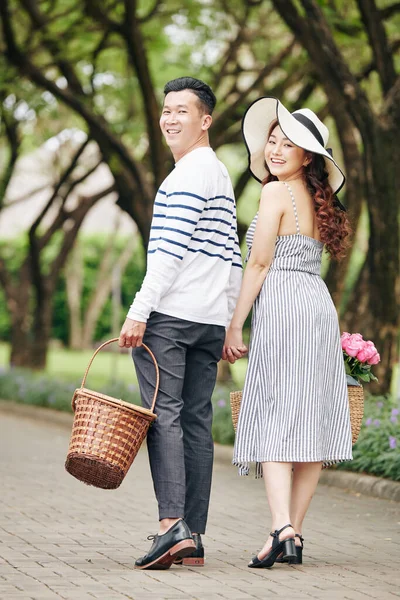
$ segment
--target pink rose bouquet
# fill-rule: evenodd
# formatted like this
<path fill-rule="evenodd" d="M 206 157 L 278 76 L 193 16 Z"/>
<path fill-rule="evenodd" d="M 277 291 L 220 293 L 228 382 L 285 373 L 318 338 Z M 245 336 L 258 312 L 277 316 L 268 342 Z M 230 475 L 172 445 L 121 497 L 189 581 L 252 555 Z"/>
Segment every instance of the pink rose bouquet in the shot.
<path fill-rule="evenodd" d="M 352 334 L 344 332 L 341 337 L 341 344 L 345 363 L 346 373 L 359 381 L 369 382 L 370 380 L 378 381 L 371 371 L 371 367 L 380 362 L 380 356 L 373 342 L 364 340 L 360 333 Z"/>

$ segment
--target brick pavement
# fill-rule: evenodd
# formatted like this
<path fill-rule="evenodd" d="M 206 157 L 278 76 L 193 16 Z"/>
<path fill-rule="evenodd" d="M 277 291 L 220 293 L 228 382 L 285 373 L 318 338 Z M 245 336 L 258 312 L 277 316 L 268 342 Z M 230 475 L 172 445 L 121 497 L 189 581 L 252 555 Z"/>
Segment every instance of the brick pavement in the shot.
<path fill-rule="evenodd" d="M 314 499 L 304 534 L 306 538 L 305 563 L 301 566 L 275 565 L 271 570 L 249 570 L 247 561 L 262 544 L 268 531 L 269 521 L 262 482 L 249 478 L 239 478 L 226 461 L 216 461 L 208 534 L 205 538 L 207 562 L 204 568 L 171 567 L 168 571 L 138 571 L 133 569 L 134 560 L 148 549 L 147 535 L 156 532 L 156 509 L 145 451 L 141 451 L 120 489 L 115 491 L 104 491 L 85 486 L 66 473 L 63 467 L 70 432 L 62 425 L 0 413 L 0 600 L 7 600 L 128 600 L 251 600 L 271 597 L 304 600 L 380 600 L 400 598 L 400 504 L 345 492 L 321 485 Z"/>

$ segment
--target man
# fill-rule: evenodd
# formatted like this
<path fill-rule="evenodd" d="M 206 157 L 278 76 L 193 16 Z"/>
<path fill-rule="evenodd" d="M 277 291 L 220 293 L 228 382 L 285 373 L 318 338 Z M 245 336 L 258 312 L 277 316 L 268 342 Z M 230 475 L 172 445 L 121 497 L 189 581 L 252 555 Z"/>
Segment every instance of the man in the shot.
<path fill-rule="evenodd" d="M 175 160 L 175 168 L 161 185 L 156 195 L 149 243 L 147 272 L 140 290 L 136 295 L 121 331 L 119 345 L 133 348 L 132 353 L 141 391 L 143 405 L 150 408 L 154 385 L 154 367 L 148 354 L 141 347 L 142 341 L 149 346 L 158 361 L 160 372 L 160 388 L 155 409 L 158 417 L 148 432 L 147 442 L 152 476 L 159 509 L 159 531 L 148 554 L 136 561 L 136 567 L 142 569 L 166 569 L 175 561 L 196 565 L 204 565 L 204 551 L 200 535 L 205 532 L 211 485 L 213 454 L 211 397 L 215 384 L 218 362 L 221 357 L 226 328 L 239 292 L 242 268 L 237 236 L 236 211 L 232 185 L 225 166 L 219 161 L 210 146 L 208 133 L 216 100 L 211 88 L 201 81 L 190 77 L 183 77 L 169 82 L 164 88 L 165 98 L 160 121 L 160 127 Z"/>

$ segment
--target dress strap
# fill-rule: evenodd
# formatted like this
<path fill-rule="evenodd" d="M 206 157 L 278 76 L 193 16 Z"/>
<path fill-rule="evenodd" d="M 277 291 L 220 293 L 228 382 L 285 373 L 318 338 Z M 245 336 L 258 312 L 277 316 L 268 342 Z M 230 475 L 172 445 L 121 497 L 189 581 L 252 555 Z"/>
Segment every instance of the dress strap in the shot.
<path fill-rule="evenodd" d="M 300 230 L 298 216 L 297 209 L 293 193 L 291 188 L 287 182 L 283 182 L 287 188 L 290 194 L 294 211 L 295 220 L 296 224 L 296 233 L 299 234 L 300 234 Z"/>

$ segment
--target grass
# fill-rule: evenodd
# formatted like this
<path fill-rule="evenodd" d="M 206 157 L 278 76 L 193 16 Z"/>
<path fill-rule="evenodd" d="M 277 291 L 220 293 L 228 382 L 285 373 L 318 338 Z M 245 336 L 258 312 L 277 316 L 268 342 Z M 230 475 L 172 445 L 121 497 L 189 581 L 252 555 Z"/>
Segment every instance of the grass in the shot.
<path fill-rule="evenodd" d="M 104 349 L 95 358 L 90 369 L 87 381 L 87 387 L 95 389 L 115 381 L 120 381 L 126 384 L 136 383 L 137 379 L 130 353 L 109 352 Z M 75 351 L 61 348 L 53 349 L 48 352 L 47 366 L 45 370 L 46 375 L 61 381 L 81 380 L 93 354 L 93 350 Z M 237 388 L 242 387 L 247 366 L 247 360 L 239 360 L 232 367 L 232 374 Z M 0 366 L 7 368 L 9 361 L 9 345 L 5 343 L 0 343 Z"/>
<path fill-rule="evenodd" d="M 3 342 L 0 342 L 0 366 L 5 367 L 8 365 L 9 359 L 9 345 Z"/>
<path fill-rule="evenodd" d="M 99 387 L 116 380 L 122 381 L 127 384 L 137 382 L 135 371 L 132 360 L 129 353 L 108 352 L 105 348 L 95 358 L 90 369 L 87 381 L 87 385 L 94 388 Z M 58 380 L 62 381 L 81 380 L 93 354 L 93 350 L 75 351 L 59 348 L 61 349 L 51 349 L 48 354 L 47 365 L 45 371 L 46 375 L 53 377 Z M 0 366 L 7 367 L 9 360 L 9 348 L 8 344 L 0 343 Z"/>
<path fill-rule="evenodd" d="M 136 382 L 136 375 L 132 359 L 129 353 L 125 353 L 100 351 L 91 365 L 87 380 L 88 386 L 94 385 L 100 386 L 111 381 L 119 380 L 127 383 Z M 74 351 L 62 349 L 58 349 L 49 351 L 46 373 L 55 377 L 61 380 L 69 380 L 73 377 L 82 378 L 91 358 L 93 354 L 92 350 L 86 351 Z"/>
<path fill-rule="evenodd" d="M 88 387 L 97 388 L 116 381 L 120 381 L 126 384 L 137 383 L 135 370 L 129 353 L 114 353 L 104 350 L 99 353 L 92 364 L 87 380 Z M 93 353 L 91 350 L 75 351 L 59 348 L 61 349 L 51 349 L 48 354 L 47 368 L 45 374 L 61 381 L 81 380 L 83 376 L 87 366 Z M 236 362 L 231 368 L 235 389 L 242 389 L 247 367 L 247 359 L 243 359 Z M 396 364 L 393 373 L 391 392 L 392 397 L 398 397 L 400 390 L 400 364 Z M 9 360 L 9 345 L 0 341 L 0 366 L 7 368 Z"/>

